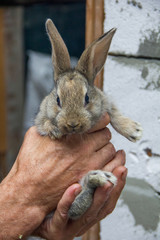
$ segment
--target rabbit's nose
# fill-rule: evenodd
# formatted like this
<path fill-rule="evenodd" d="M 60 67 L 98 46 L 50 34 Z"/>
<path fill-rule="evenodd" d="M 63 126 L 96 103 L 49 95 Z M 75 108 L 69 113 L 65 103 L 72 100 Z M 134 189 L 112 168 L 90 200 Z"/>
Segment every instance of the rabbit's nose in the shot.
<path fill-rule="evenodd" d="M 73 122 L 69 122 L 71 123 L 67 123 L 68 127 L 73 128 L 73 129 L 79 126 L 79 123 Z"/>

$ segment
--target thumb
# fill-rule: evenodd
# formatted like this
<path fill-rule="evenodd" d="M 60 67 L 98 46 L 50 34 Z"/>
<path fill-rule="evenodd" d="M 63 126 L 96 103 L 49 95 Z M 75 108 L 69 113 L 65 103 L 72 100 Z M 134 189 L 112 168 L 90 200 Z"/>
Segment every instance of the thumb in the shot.
<path fill-rule="evenodd" d="M 81 185 L 77 184 L 73 184 L 66 190 L 58 204 L 56 209 L 52 217 L 49 217 L 45 218 L 45 219 L 39 228 L 34 232 L 34 236 L 39 236 L 48 239 L 53 239 L 53 236 L 57 236 L 57 233 L 60 237 L 60 235 L 63 231 L 67 225 L 68 221 L 68 211 L 72 203 L 81 190 Z"/>
<path fill-rule="evenodd" d="M 52 219 L 52 222 L 56 227 L 61 228 L 65 227 L 66 224 L 68 220 L 68 211 L 71 205 L 78 194 L 80 193 L 81 189 L 81 185 L 79 184 L 73 184 L 66 190 L 62 197 L 57 206 L 57 208 Z"/>

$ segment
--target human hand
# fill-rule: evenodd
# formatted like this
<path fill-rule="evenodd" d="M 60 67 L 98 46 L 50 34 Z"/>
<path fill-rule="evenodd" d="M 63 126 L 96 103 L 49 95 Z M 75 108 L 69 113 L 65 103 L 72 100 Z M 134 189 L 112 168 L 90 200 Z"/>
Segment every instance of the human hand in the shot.
<path fill-rule="evenodd" d="M 127 169 L 123 166 L 125 163 L 125 156 L 123 151 L 118 151 L 115 157 L 103 170 L 108 171 L 112 170 L 113 174 L 117 177 L 118 181 L 117 185 L 115 187 L 109 182 L 102 187 L 97 188 L 94 195 L 94 199 L 92 205 L 88 211 L 78 220 L 74 220 L 68 219 L 68 211 L 77 194 L 81 191 L 81 187 L 78 183 L 71 186 L 67 189 L 59 202 L 56 210 L 53 217 L 47 218 L 44 221 L 36 231 L 35 235 L 42 237 L 48 240 L 53 240 L 58 238 L 60 240 L 72 240 L 75 236 L 79 236 L 85 233 L 89 228 L 112 212 L 115 207 L 116 203 L 125 184 L 126 177 L 127 173 Z"/>
<path fill-rule="evenodd" d="M 32 127 L 27 134 L 16 162 L 20 174 L 25 173 L 26 180 L 29 184 L 30 180 L 37 182 L 35 187 L 39 186 L 38 190 L 36 187 L 36 194 L 41 200 L 39 204 L 45 208 L 45 212 L 49 212 L 54 209 L 67 187 L 81 179 L 83 175 L 91 169 L 100 169 L 106 165 L 115 155 L 115 150 L 113 145 L 109 142 L 111 137 L 110 131 L 107 128 L 103 129 L 109 121 L 107 113 L 100 122 L 87 134 L 81 135 L 69 135 L 59 140 L 52 141 L 47 137 L 43 137 L 38 134 L 35 127 Z M 35 189 L 32 189 L 34 194 L 35 199 Z"/>
<path fill-rule="evenodd" d="M 2 184 L 5 190 L 6 191 L 10 191 L 14 201 L 9 202 L 7 208 L 13 209 L 12 213 L 15 214 L 14 221 L 9 222 L 14 236 L 14 232 L 20 233 L 25 236 L 31 233 L 34 229 L 38 227 L 46 215 L 54 209 L 55 209 L 65 190 L 74 183 L 79 181 L 85 173 L 86 174 L 89 170 L 96 169 L 102 169 L 106 164 L 112 160 L 115 154 L 114 146 L 109 142 L 111 137 L 110 131 L 105 127 L 109 122 L 109 116 L 106 114 L 93 130 L 88 133 L 80 136 L 78 135 L 67 136 L 59 140 L 52 141 L 49 137 L 43 137 L 38 134 L 35 127 L 30 128 L 25 136 L 24 141 L 18 155 L 14 165 L 7 177 L 3 180 Z M 23 212 L 25 218 L 21 216 Z M 99 130 L 99 129 L 104 128 L 106 129 Z"/>

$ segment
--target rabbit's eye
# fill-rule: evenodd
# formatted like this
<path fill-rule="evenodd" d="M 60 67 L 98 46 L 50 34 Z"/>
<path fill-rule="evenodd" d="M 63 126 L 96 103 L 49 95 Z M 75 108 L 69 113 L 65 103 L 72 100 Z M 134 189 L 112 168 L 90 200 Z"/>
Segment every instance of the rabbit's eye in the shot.
<path fill-rule="evenodd" d="M 60 99 L 58 95 L 57 97 L 57 104 L 60 108 L 61 106 Z"/>
<path fill-rule="evenodd" d="M 89 97 L 87 93 L 86 92 L 85 99 L 85 104 L 87 105 L 89 102 Z"/>

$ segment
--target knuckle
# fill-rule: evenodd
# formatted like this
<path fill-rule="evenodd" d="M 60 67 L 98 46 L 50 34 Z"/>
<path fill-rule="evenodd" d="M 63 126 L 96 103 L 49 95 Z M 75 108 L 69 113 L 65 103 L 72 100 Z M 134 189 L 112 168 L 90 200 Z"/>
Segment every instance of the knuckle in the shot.
<path fill-rule="evenodd" d="M 84 226 L 87 225 L 88 221 L 87 223 L 87 218 L 85 217 L 83 217 L 82 225 Z"/>
<path fill-rule="evenodd" d="M 111 206 L 109 209 L 108 207 L 107 215 L 111 214 L 113 212 L 113 208 Z"/>
<path fill-rule="evenodd" d="M 101 213 L 99 215 L 99 220 L 105 219 L 104 218 L 108 215 L 110 215 L 113 211 L 113 207 L 107 207 L 107 208 L 105 211 L 104 208 L 102 212 L 101 210 Z"/>
<path fill-rule="evenodd" d="M 91 222 L 95 219 L 98 218 L 96 217 L 98 216 L 93 213 L 89 213 L 91 214 L 87 214 L 84 218 L 84 222 L 83 220 L 84 225 L 85 225 Z"/>
<path fill-rule="evenodd" d="M 120 150 L 119 152 L 118 150 L 118 154 L 120 152 L 120 154 L 119 158 L 121 161 L 122 165 L 125 165 L 126 161 L 126 155 L 124 151 L 122 150 Z"/>
<path fill-rule="evenodd" d="M 61 218 L 62 219 L 66 219 L 67 215 L 67 208 L 66 210 L 61 202 L 60 201 L 57 207 L 57 210 L 59 214 L 59 215 Z"/>
<path fill-rule="evenodd" d="M 121 161 L 122 165 L 125 165 L 126 161 L 126 158 L 124 156 Z"/>
<path fill-rule="evenodd" d="M 102 135 L 105 141 L 107 141 L 107 142 L 111 140 L 111 133 L 109 129 L 107 128 L 106 128 L 102 130 L 102 134 L 104 135 Z"/>
<path fill-rule="evenodd" d="M 109 124 L 110 120 L 110 117 L 108 113 L 106 112 L 104 116 L 105 117 L 106 125 Z"/>
<path fill-rule="evenodd" d="M 107 136 L 107 140 L 110 141 L 112 136 L 110 130 L 107 128 L 106 127 L 104 133 L 106 138 Z"/>
<path fill-rule="evenodd" d="M 24 137 L 29 136 L 33 134 L 37 133 L 36 127 L 35 126 L 31 126 L 33 127 L 30 127 L 27 131 L 25 135 L 26 136 Z"/>

